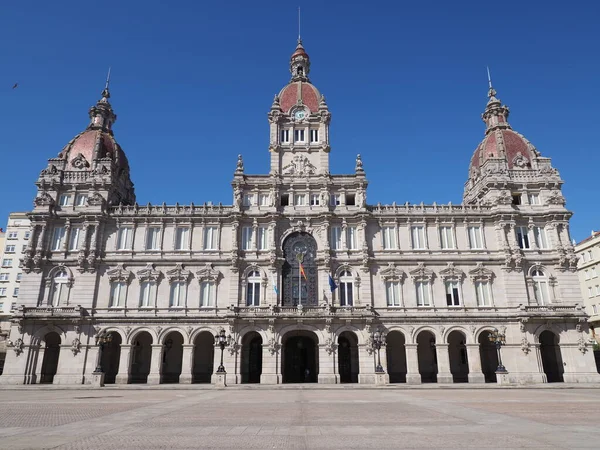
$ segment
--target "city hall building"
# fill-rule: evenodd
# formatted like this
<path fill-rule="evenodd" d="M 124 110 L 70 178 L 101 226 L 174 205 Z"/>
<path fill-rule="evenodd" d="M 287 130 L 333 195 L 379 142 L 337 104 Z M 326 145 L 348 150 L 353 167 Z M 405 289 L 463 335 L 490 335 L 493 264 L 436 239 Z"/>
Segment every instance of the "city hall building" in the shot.
<path fill-rule="evenodd" d="M 508 124 L 509 109 L 499 101 L 491 84 L 483 116 L 486 130 L 471 159 L 462 204 L 368 203 L 366 169 L 357 155 L 354 174 L 330 174 L 330 112 L 324 96 L 310 81 L 310 59 L 300 40 L 290 60 L 291 81 L 275 96 L 268 114 L 270 167 L 261 175 L 248 174 L 239 155 L 232 180 L 232 204 L 150 205 L 137 200 L 126 153 L 118 144 L 112 130 L 116 117 L 111 106 L 108 85 L 89 113 L 91 121 L 41 172 L 31 213 L 31 235 L 21 261 L 23 276 L 9 335 L 6 361 L 0 384 L 87 384 L 99 362 L 107 383 L 214 383 L 222 352 L 215 336 L 223 330 L 228 339 L 222 355 L 228 383 L 480 383 L 496 381 L 498 354 L 490 336 L 505 335 L 501 356 L 510 383 L 597 382 L 600 377 L 596 370 L 576 271 L 578 263 L 569 234 L 570 217 L 561 190 L 563 181 L 551 161 Z M 376 331 L 384 336 L 378 351 Z M 108 340 L 99 352 L 98 337 Z M 385 375 L 377 372 L 378 355 Z"/>

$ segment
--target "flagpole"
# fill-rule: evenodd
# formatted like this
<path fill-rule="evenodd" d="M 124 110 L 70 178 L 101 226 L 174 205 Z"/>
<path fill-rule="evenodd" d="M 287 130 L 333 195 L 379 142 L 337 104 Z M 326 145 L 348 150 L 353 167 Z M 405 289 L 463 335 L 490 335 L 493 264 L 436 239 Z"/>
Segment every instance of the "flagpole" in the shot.
<path fill-rule="evenodd" d="M 300 307 L 302 305 L 301 298 L 301 279 L 302 277 L 301 272 L 302 264 L 299 260 L 299 303 Z"/>

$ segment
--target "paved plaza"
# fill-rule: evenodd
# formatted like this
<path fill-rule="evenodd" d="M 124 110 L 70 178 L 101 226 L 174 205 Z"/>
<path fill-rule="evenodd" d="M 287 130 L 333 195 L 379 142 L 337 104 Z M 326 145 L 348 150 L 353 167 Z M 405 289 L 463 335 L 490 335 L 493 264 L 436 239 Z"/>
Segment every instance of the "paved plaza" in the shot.
<path fill-rule="evenodd" d="M 138 389 L 116 388 L 94 389 L 26 389 L 0 390 L 0 449 L 234 449 L 275 449 L 452 448 L 600 448 L 600 432 L 596 420 L 600 389 L 399 389 L 392 387 L 376 389 L 360 389 L 339 387 L 332 389 L 209 389 Z"/>

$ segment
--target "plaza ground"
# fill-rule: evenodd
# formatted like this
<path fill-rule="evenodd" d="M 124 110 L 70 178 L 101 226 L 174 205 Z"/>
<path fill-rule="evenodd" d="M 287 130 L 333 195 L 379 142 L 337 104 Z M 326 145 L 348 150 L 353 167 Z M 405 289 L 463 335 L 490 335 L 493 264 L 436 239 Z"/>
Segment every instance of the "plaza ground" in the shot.
<path fill-rule="evenodd" d="M 329 389 L 306 385 L 281 388 L 186 388 L 182 389 L 109 387 L 104 389 L 23 387 L 0 390 L 0 448 L 5 449 L 227 449 L 274 449 L 452 448 L 599 448 L 600 430 L 597 425 L 597 409 L 600 402 L 600 389 L 552 385 L 547 388 L 416 388 L 400 389 L 393 386 L 382 388 L 364 388 L 337 386 Z"/>

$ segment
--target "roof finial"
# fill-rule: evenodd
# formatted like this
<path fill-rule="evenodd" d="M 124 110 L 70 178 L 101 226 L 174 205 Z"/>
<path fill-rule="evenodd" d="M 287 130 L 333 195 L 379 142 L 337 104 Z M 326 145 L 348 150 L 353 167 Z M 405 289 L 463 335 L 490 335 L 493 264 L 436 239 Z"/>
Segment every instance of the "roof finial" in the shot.
<path fill-rule="evenodd" d="M 301 40 L 301 14 L 300 5 L 298 8 L 298 41 L 300 44 Z"/>
<path fill-rule="evenodd" d="M 489 66 L 486 66 L 487 69 L 488 83 L 489 88 L 488 93 L 488 97 L 490 97 L 490 98 L 496 95 L 496 92 L 494 88 L 493 88 L 491 76 Z"/>
<path fill-rule="evenodd" d="M 111 67 L 109 67 L 106 81 L 104 90 L 102 92 L 102 97 L 106 99 L 110 98 L 109 86 L 110 82 Z"/>

